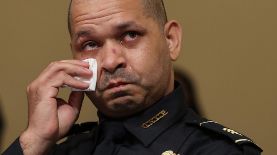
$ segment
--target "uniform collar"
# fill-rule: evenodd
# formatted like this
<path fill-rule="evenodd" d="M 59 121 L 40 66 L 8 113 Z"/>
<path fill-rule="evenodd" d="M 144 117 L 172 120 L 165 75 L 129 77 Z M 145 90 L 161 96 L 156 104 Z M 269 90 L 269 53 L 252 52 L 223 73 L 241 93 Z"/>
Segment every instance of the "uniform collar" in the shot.
<path fill-rule="evenodd" d="M 175 88 L 173 92 L 168 95 L 164 97 L 159 101 L 141 113 L 125 120 L 124 123 L 125 128 L 132 134 L 141 142 L 146 146 L 150 145 L 155 139 L 167 129 L 174 124 L 184 116 L 187 112 L 187 107 L 185 103 L 183 102 L 185 101 L 182 88 L 179 84 L 175 83 Z"/>

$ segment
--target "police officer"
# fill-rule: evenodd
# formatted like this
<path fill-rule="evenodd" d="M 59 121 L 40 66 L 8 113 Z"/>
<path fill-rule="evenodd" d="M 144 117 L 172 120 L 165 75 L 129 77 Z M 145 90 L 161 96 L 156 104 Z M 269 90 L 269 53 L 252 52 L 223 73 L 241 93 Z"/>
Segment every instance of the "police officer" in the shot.
<path fill-rule="evenodd" d="M 29 107 L 29 118 L 28 127 L 4 154 L 20 154 L 31 155 L 50 154 L 83 155 L 87 154 L 104 155 L 178 155 L 194 155 L 199 154 L 208 155 L 219 155 L 260 154 L 261 150 L 250 139 L 231 129 L 222 126 L 215 122 L 201 118 L 186 106 L 181 87 L 174 80 L 172 61 L 176 60 L 180 51 L 182 34 L 181 27 L 177 21 L 168 21 L 166 15 L 162 0 L 72 0 L 69 11 L 69 30 L 71 37 L 71 44 L 74 60 L 64 60 L 51 63 L 28 87 L 27 91 Z M 97 84 L 96 91 L 80 92 L 71 92 L 68 101 L 57 98 L 59 87 L 66 85 L 78 89 L 87 89 L 89 84 L 76 80 L 75 76 L 86 78 L 93 76 L 86 63 L 79 60 L 94 58 L 98 61 Z M 98 109 L 99 123 L 89 123 L 73 126 L 78 117 L 82 103 L 85 93 Z M 55 142 L 68 135 L 68 140 L 61 144 Z"/>

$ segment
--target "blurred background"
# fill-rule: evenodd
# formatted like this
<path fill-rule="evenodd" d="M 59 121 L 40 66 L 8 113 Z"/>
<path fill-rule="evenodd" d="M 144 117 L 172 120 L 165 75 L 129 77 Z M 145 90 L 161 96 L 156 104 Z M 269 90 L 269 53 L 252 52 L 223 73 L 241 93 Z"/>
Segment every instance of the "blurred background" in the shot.
<path fill-rule="evenodd" d="M 181 22 L 184 35 L 182 53 L 179 59 L 175 64 L 176 68 L 187 74 L 192 81 L 196 97 L 202 113 L 207 117 L 249 136 L 264 149 L 264 155 L 273 155 L 277 151 L 275 141 L 277 137 L 277 119 L 276 115 L 277 103 L 277 19 L 277 0 L 182 0 L 165 0 L 167 11 L 170 19 L 175 19 Z M 1 119 L 4 126 L 4 131 L 1 136 L 1 151 L 7 148 L 19 135 L 25 129 L 27 122 L 27 103 L 25 90 L 28 83 L 34 79 L 48 63 L 52 61 L 71 58 L 66 21 L 68 0 L 56 1 L 52 0 L 44 1 L 30 0 L 26 1 L 12 0 L 0 2 L 0 69 L 1 73 L 0 84 L 0 101 Z M 79 121 L 80 122 L 97 120 L 95 107 L 86 100 Z M 66 97 L 69 91 L 65 89 L 61 91 L 61 96 Z"/>

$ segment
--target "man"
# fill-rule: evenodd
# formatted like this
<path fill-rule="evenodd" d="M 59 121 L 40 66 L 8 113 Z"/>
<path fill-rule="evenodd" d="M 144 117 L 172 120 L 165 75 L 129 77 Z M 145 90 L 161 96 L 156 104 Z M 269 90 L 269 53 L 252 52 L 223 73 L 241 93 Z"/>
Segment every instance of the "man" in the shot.
<path fill-rule="evenodd" d="M 213 122 L 201 118 L 187 108 L 179 84 L 174 82 L 174 78 L 172 66 L 172 61 L 176 60 L 179 54 L 181 45 L 181 28 L 177 21 L 167 21 L 163 3 L 159 0 L 72 0 L 69 12 L 69 30 L 71 37 L 71 44 L 74 60 L 65 60 L 51 63 L 27 88 L 29 108 L 29 118 L 28 127 L 4 154 L 23 154 L 27 155 L 56 154 L 78 155 L 83 154 L 107 155 L 112 154 L 125 155 L 186 154 L 192 155 L 197 154 L 259 154 L 260 150 L 251 140 L 236 132 Z M 78 117 L 84 96 L 84 92 L 72 92 L 67 102 L 56 97 L 60 87 L 66 85 L 78 89 L 87 89 L 89 84 L 76 80 L 75 76 L 86 78 L 93 76 L 88 67 L 88 63 L 80 61 L 89 58 L 93 58 L 97 60 L 98 66 L 98 78 L 96 91 L 92 92 L 88 91 L 86 94 L 98 110 L 99 124 L 94 126 L 87 133 L 81 133 L 87 124 L 72 127 Z M 56 144 L 58 140 L 69 135 L 69 137 L 64 143 Z"/>

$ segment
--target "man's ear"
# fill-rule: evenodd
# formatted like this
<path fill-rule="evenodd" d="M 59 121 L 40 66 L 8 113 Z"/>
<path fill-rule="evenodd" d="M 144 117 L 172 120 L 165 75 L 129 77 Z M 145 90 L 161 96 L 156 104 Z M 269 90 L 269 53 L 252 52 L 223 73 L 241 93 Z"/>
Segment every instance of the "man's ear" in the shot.
<path fill-rule="evenodd" d="M 179 23 L 178 22 L 173 20 L 166 23 L 164 28 L 164 32 L 166 39 L 167 45 L 170 52 L 170 56 L 171 60 L 175 61 L 178 57 L 181 49 L 182 35 L 182 29 Z"/>

